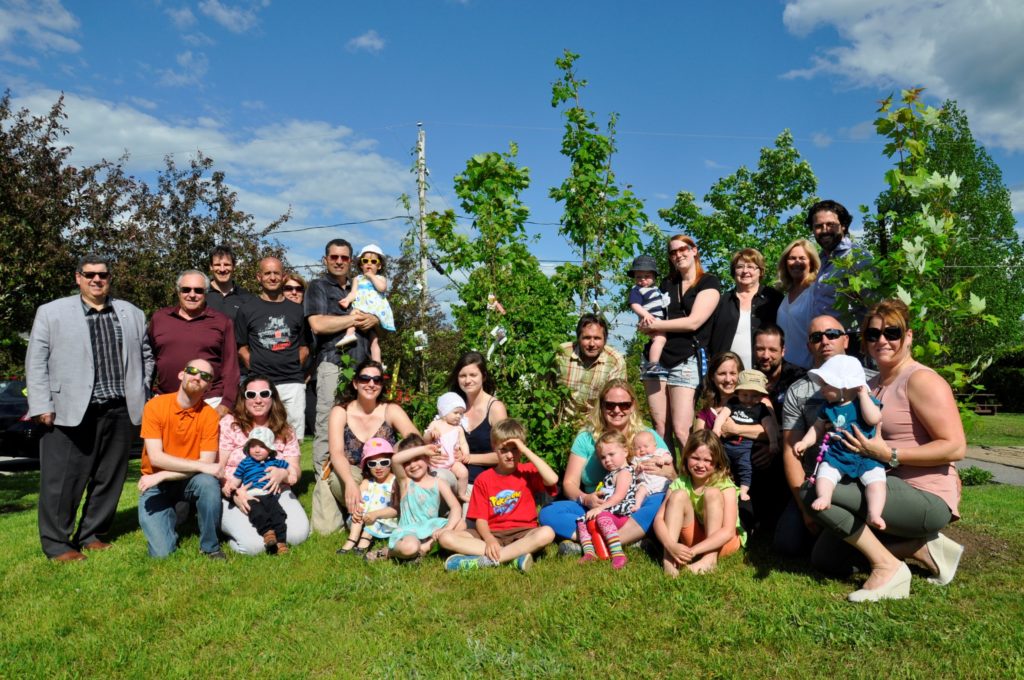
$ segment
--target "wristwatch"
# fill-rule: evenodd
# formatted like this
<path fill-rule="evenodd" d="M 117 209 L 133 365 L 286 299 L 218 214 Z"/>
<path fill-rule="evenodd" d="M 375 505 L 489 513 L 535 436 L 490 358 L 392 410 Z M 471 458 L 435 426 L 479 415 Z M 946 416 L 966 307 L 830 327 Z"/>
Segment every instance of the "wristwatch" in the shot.
<path fill-rule="evenodd" d="M 890 459 L 888 463 L 889 467 L 892 469 L 899 467 L 900 463 L 898 456 L 898 450 L 895 448 L 891 448 Z"/>

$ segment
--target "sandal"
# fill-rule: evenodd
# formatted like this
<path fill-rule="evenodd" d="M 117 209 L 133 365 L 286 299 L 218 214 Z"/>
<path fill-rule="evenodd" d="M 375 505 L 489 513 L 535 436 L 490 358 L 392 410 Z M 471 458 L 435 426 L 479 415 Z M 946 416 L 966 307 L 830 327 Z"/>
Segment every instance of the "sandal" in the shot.
<path fill-rule="evenodd" d="M 350 553 L 357 545 L 357 539 L 353 539 L 350 535 L 346 540 L 342 547 L 335 552 L 339 555 Z M 361 536 L 358 540 L 361 540 Z"/>
<path fill-rule="evenodd" d="M 365 561 L 372 562 L 389 559 L 390 554 L 388 548 L 382 548 L 366 553 L 364 557 Z"/>
<path fill-rule="evenodd" d="M 366 555 L 373 542 L 373 537 L 363 534 L 360 538 L 353 551 L 356 555 Z"/>

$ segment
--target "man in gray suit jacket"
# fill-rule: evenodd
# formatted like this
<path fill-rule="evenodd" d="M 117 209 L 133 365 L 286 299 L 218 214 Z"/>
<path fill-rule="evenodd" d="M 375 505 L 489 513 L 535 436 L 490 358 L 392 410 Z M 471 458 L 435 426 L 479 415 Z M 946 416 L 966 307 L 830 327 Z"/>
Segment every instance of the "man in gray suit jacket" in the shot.
<path fill-rule="evenodd" d="M 40 488 L 38 518 L 41 546 L 47 557 L 59 562 L 84 560 L 81 550 L 104 550 L 111 546 L 101 539 L 111 526 L 126 477 L 133 424 L 139 425 L 153 369 L 153 358 L 146 337 L 145 314 L 131 303 L 109 297 L 111 269 L 104 258 L 89 254 L 81 259 L 75 274 L 80 293 L 39 306 L 30 336 L 26 361 L 29 415 L 48 429 L 40 441 Z M 75 527 L 76 512 L 83 493 L 87 493 L 77 531 Z"/>

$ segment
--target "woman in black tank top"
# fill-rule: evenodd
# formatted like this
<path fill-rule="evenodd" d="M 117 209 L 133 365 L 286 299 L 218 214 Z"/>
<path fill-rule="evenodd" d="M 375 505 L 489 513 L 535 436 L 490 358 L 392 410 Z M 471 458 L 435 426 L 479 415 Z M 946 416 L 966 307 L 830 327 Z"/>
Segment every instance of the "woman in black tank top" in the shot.
<path fill-rule="evenodd" d="M 492 425 L 508 417 L 505 405 L 498 399 L 493 396 L 494 384 L 487 371 L 485 358 L 479 352 L 468 352 L 459 359 L 449 376 L 448 389 L 462 396 L 468 406 L 463 424 L 470 450 L 469 471 L 469 480 L 471 484 L 481 472 L 497 463 L 497 457 L 493 450 L 490 439 Z"/>

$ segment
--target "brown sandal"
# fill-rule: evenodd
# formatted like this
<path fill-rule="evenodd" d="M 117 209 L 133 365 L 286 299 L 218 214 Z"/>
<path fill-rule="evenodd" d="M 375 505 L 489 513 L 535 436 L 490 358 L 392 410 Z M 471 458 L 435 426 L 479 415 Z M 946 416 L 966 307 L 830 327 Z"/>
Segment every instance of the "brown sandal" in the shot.
<path fill-rule="evenodd" d="M 365 554 L 364 559 L 368 562 L 372 562 L 389 559 L 390 555 L 388 548 L 381 548 Z"/>

